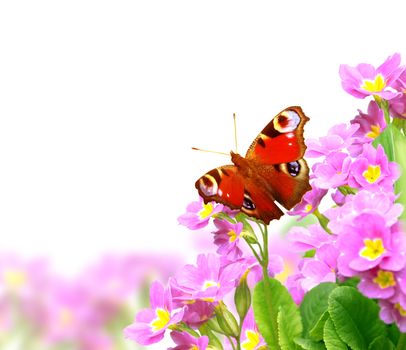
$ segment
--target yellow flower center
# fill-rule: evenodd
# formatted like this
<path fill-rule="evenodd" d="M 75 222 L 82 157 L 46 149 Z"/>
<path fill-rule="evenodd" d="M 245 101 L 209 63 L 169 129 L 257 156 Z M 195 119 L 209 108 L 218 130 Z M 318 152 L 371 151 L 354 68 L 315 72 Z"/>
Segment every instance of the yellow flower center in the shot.
<path fill-rule="evenodd" d="M 374 139 L 380 135 L 381 131 L 380 126 L 378 125 L 371 125 L 371 131 L 366 134 L 367 137 Z"/>
<path fill-rule="evenodd" d="M 386 83 L 383 76 L 380 73 L 376 75 L 374 80 L 366 79 L 363 80 L 363 84 L 361 88 L 369 92 L 375 93 L 376 92 L 380 92 L 386 87 Z"/>
<path fill-rule="evenodd" d="M 237 235 L 235 231 L 234 230 L 230 230 L 227 234 L 229 237 L 229 241 L 230 243 L 234 242 L 237 238 Z"/>
<path fill-rule="evenodd" d="M 259 335 L 258 333 L 251 330 L 247 330 L 245 333 L 247 339 L 241 344 L 243 350 L 254 350 L 259 343 L 260 342 Z"/>
<path fill-rule="evenodd" d="M 73 314 L 70 309 L 66 308 L 64 308 L 59 311 L 58 320 L 59 325 L 63 328 L 66 328 L 72 325 L 74 321 L 74 317 Z"/>
<path fill-rule="evenodd" d="M 286 283 L 285 282 L 289 276 L 293 273 L 293 265 L 288 262 L 284 261 L 284 268 L 280 273 L 275 275 L 275 279 L 276 279 L 282 283 Z"/>
<path fill-rule="evenodd" d="M 398 303 L 396 303 L 394 307 L 396 308 L 394 309 L 397 309 L 399 313 L 402 317 L 405 317 L 406 315 L 406 310 L 402 308 L 402 306 Z"/>
<path fill-rule="evenodd" d="M 208 204 L 203 204 L 203 208 L 202 209 L 199 213 L 199 215 L 200 219 L 204 219 L 210 216 L 214 209 L 212 203 L 206 203 Z"/>
<path fill-rule="evenodd" d="M 381 169 L 379 165 L 369 165 L 367 170 L 364 171 L 362 175 L 363 175 L 367 182 L 371 184 L 376 182 L 379 178 L 381 174 Z"/>
<path fill-rule="evenodd" d="M 6 270 L 3 275 L 3 279 L 5 286 L 11 289 L 18 289 L 25 285 L 27 281 L 27 277 L 24 271 L 19 270 L 15 269 L 9 269 L 11 270 Z"/>
<path fill-rule="evenodd" d="M 162 329 L 169 323 L 170 319 L 170 314 L 167 309 L 157 308 L 155 312 L 157 317 L 150 323 L 152 324 L 150 324 L 153 331 L 154 332 L 156 332 Z"/>
<path fill-rule="evenodd" d="M 396 285 L 396 281 L 395 281 L 393 272 L 389 271 L 378 270 L 377 277 L 376 276 L 373 280 L 374 283 L 378 284 L 381 289 L 384 289 Z"/>
<path fill-rule="evenodd" d="M 376 259 L 386 252 L 381 238 L 372 239 L 366 238 L 364 241 L 365 246 L 361 249 L 359 254 L 364 258 L 370 261 L 372 261 Z"/>
<path fill-rule="evenodd" d="M 190 350 L 199 350 L 198 346 L 196 345 L 191 345 L 193 346 L 188 349 Z"/>
<path fill-rule="evenodd" d="M 304 209 L 304 211 L 305 213 L 309 213 L 313 208 L 312 204 L 307 204 Z"/>
<path fill-rule="evenodd" d="M 203 290 L 205 290 L 211 287 L 215 286 L 220 287 L 220 283 L 218 282 L 207 280 L 209 281 L 205 281 L 203 285 Z"/>

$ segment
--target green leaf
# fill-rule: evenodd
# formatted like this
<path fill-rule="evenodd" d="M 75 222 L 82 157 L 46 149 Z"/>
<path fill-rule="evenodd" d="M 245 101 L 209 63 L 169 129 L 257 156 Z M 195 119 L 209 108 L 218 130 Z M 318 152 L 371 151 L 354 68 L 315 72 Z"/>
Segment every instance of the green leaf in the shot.
<path fill-rule="evenodd" d="M 377 137 L 373 143 L 375 147 L 379 144 L 382 145 L 389 160 L 394 161 L 399 164 L 401 172 L 400 178 L 396 181 L 395 186 L 395 192 L 400 195 L 397 201 L 403 205 L 406 206 L 406 138 L 399 129 L 393 124 L 389 124 L 381 134 Z M 404 211 L 401 217 L 402 219 L 406 219 L 406 211 Z"/>
<path fill-rule="evenodd" d="M 376 303 L 372 300 L 364 296 L 356 289 L 352 287 L 343 286 L 337 288 L 331 292 L 328 301 L 329 305 L 328 309 L 336 330 L 340 338 L 353 350 L 367 350 L 370 343 L 372 343 L 377 336 L 385 335 L 386 331 L 385 324 L 379 319 L 379 309 Z"/>
<path fill-rule="evenodd" d="M 329 318 L 330 317 L 328 311 L 326 310 L 319 319 L 316 323 L 314 327 L 309 331 L 309 336 L 310 334 L 311 338 L 317 341 L 319 341 L 323 339 L 324 333 L 324 327 L 325 323 Z"/>
<path fill-rule="evenodd" d="M 260 332 L 270 348 L 275 350 L 288 349 L 285 344 L 293 344 L 293 339 L 301 335 L 302 329 L 302 325 L 300 315 L 297 307 L 287 289 L 278 281 L 274 279 L 268 278 L 256 284 L 253 295 L 253 304 L 254 316 Z M 278 315 L 280 311 L 284 315 L 280 317 L 278 325 Z"/>
<path fill-rule="evenodd" d="M 391 325 L 387 326 L 388 336 L 392 343 L 397 344 L 399 340 L 401 334 L 399 329 L 396 324 L 397 323 L 392 323 Z"/>
<path fill-rule="evenodd" d="M 322 316 L 328 308 L 328 298 L 330 294 L 337 286 L 336 284 L 332 283 L 322 283 L 316 287 L 312 289 L 305 295 L 303 300 L 300 306 L 300 310 L 302 317 L 304 333 L 305 336 L 309 335 L 310 330 L 314 328 L 319 321 Z"/>
<path fill-rule="evenodd" d="M 311 339 L 299 338 L 295 338 L 295 343 L 299 345 L 302 349 L 307 350 L 326 350 L 326 349 L 325 345 L 321 342 L 317 342 Z"/>
<path fill-rule="evenodd" d="M 368 350 L 383 350 L 381 349 L 390 350 L 395 349 L 395 348 L 392 342 L 385 336 L 379 336 L 369 345 Z"/>
<path fill-rule="evenodd" d="M 200 326 L 199 330 L 202 335 L 206 335 L 209 339 L 209 344 L 214 348 L 219 350 L 223 350 L 223 347 L 221 342 L 220 341 L 212 331 L 208 325 L 206 324 L 202 324 L 204 325 Z"/>
<path fill-rule="evenodd" d="M 324 334 L 323 336 L 324 340 L 327 350 L 347 350 L 348 348 L 346 344 L 342 341 L 337 333 L 331 318 L 327 318 L 329 319 L 325 322 L 324 329 Z"/>
<path fill-rule="evenodd" d="M 289 308 L 287 309 L 280 306 L 277 319 L 278 324 L 279 342 L 280 346 L 282 350 L 291 350 L 300 349 L 300 347 L 295 344 L 292 334 L 297 333 L 296 336 L 300 334 L 302 327 L 299 312 L 297 308 Z"/>

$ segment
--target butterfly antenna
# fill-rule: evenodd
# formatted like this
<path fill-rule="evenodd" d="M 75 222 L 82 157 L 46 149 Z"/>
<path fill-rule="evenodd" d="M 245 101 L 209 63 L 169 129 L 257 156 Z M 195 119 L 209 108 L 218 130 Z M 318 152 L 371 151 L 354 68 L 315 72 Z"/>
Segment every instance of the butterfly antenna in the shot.
<path fill-rule="evenodd" d="M 201 148 L 192 147 L 192 151 L 193 150 L 199 151 L 212 153 L 219 154 L 229 156 L 231 155 L 228 153 L 216 151 L 211 150 L 199 149 Z"/>
<path fill-rule="evenodd" d="M 234 133 L 235 149 L 235 153 L 238 153 L 237 136 L 236 118 L 236 113 L 233 113 L 234 129 Z"/>

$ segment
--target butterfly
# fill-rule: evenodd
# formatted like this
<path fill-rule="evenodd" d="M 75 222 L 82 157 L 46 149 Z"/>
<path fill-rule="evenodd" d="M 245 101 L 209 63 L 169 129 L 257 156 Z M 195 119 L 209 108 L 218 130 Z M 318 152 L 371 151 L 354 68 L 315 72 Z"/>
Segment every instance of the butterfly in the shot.
<path fill-rule="evenodd" d="M 303 158 L 306 147 L 304 143 L 303 130 L 305 124 L 309 119 L 297 105 L 285 109 L 275 116 L 253 141 L 244 157 L 232 151 L 230 152 L 232 165 L 225 165 L 211 170 L 197 180 L 195 186 L 205 203 L 213 201 L 224 204 L 232 209 L 237 209 L 252 217 L 260 220 L 267 224 L 274 219 L 279 219 L 283 214 L 277 203 L 289 210 L 300 202 L 303 195 L 311 189 L 309 182 L 309 169 L 306 162 Z"/>

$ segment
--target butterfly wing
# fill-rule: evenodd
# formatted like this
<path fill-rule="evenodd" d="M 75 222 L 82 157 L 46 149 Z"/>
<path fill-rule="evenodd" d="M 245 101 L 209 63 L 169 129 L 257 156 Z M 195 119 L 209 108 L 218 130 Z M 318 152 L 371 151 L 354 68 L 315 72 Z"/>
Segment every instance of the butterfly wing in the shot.
<path fill-rule="evenodd" d="M 294 207 L 301 199 L 304 194 L 311 188 L 309 184 L 309 170 L 306 162 L 303 158 L 306 148 L 304 141 L 303 134 L 304 125 L 309 119 L 303 112 L 300 106 L 293 106 L 285 109 L 275 116 L 256 138 L 247 151 L 246 158 L 257 171 L 258 175 L 266 188 L 272 194 L 273 198 L 281 204 L 287 209 Z"/>
<path fill-rule="evenodd" d="M 239 209 L 242 207 L 244 199 L 244 180 L 240 173 L 235 165 L 228 165 L 220 167 L 211 170 L 197 180 L 195 184 L 200 196 L 202 197 L 205 203 L 212 201 L 215 201 L 226 205 L 233 209 Z"/>
<path fill-rule="evenodd" d="M 275 116 L 261 132 L 256 138 L 250 146 L 246 154 L 246 159 L 251 160 L 255 160 L 263 164 L 275 164 L 286 163 L 303 158 L 306 147 L 304 143 L 303 132 L 304 125 L 309 119 L 303 112 L 300 106 L 293 106 L 285 109 Z"/>

